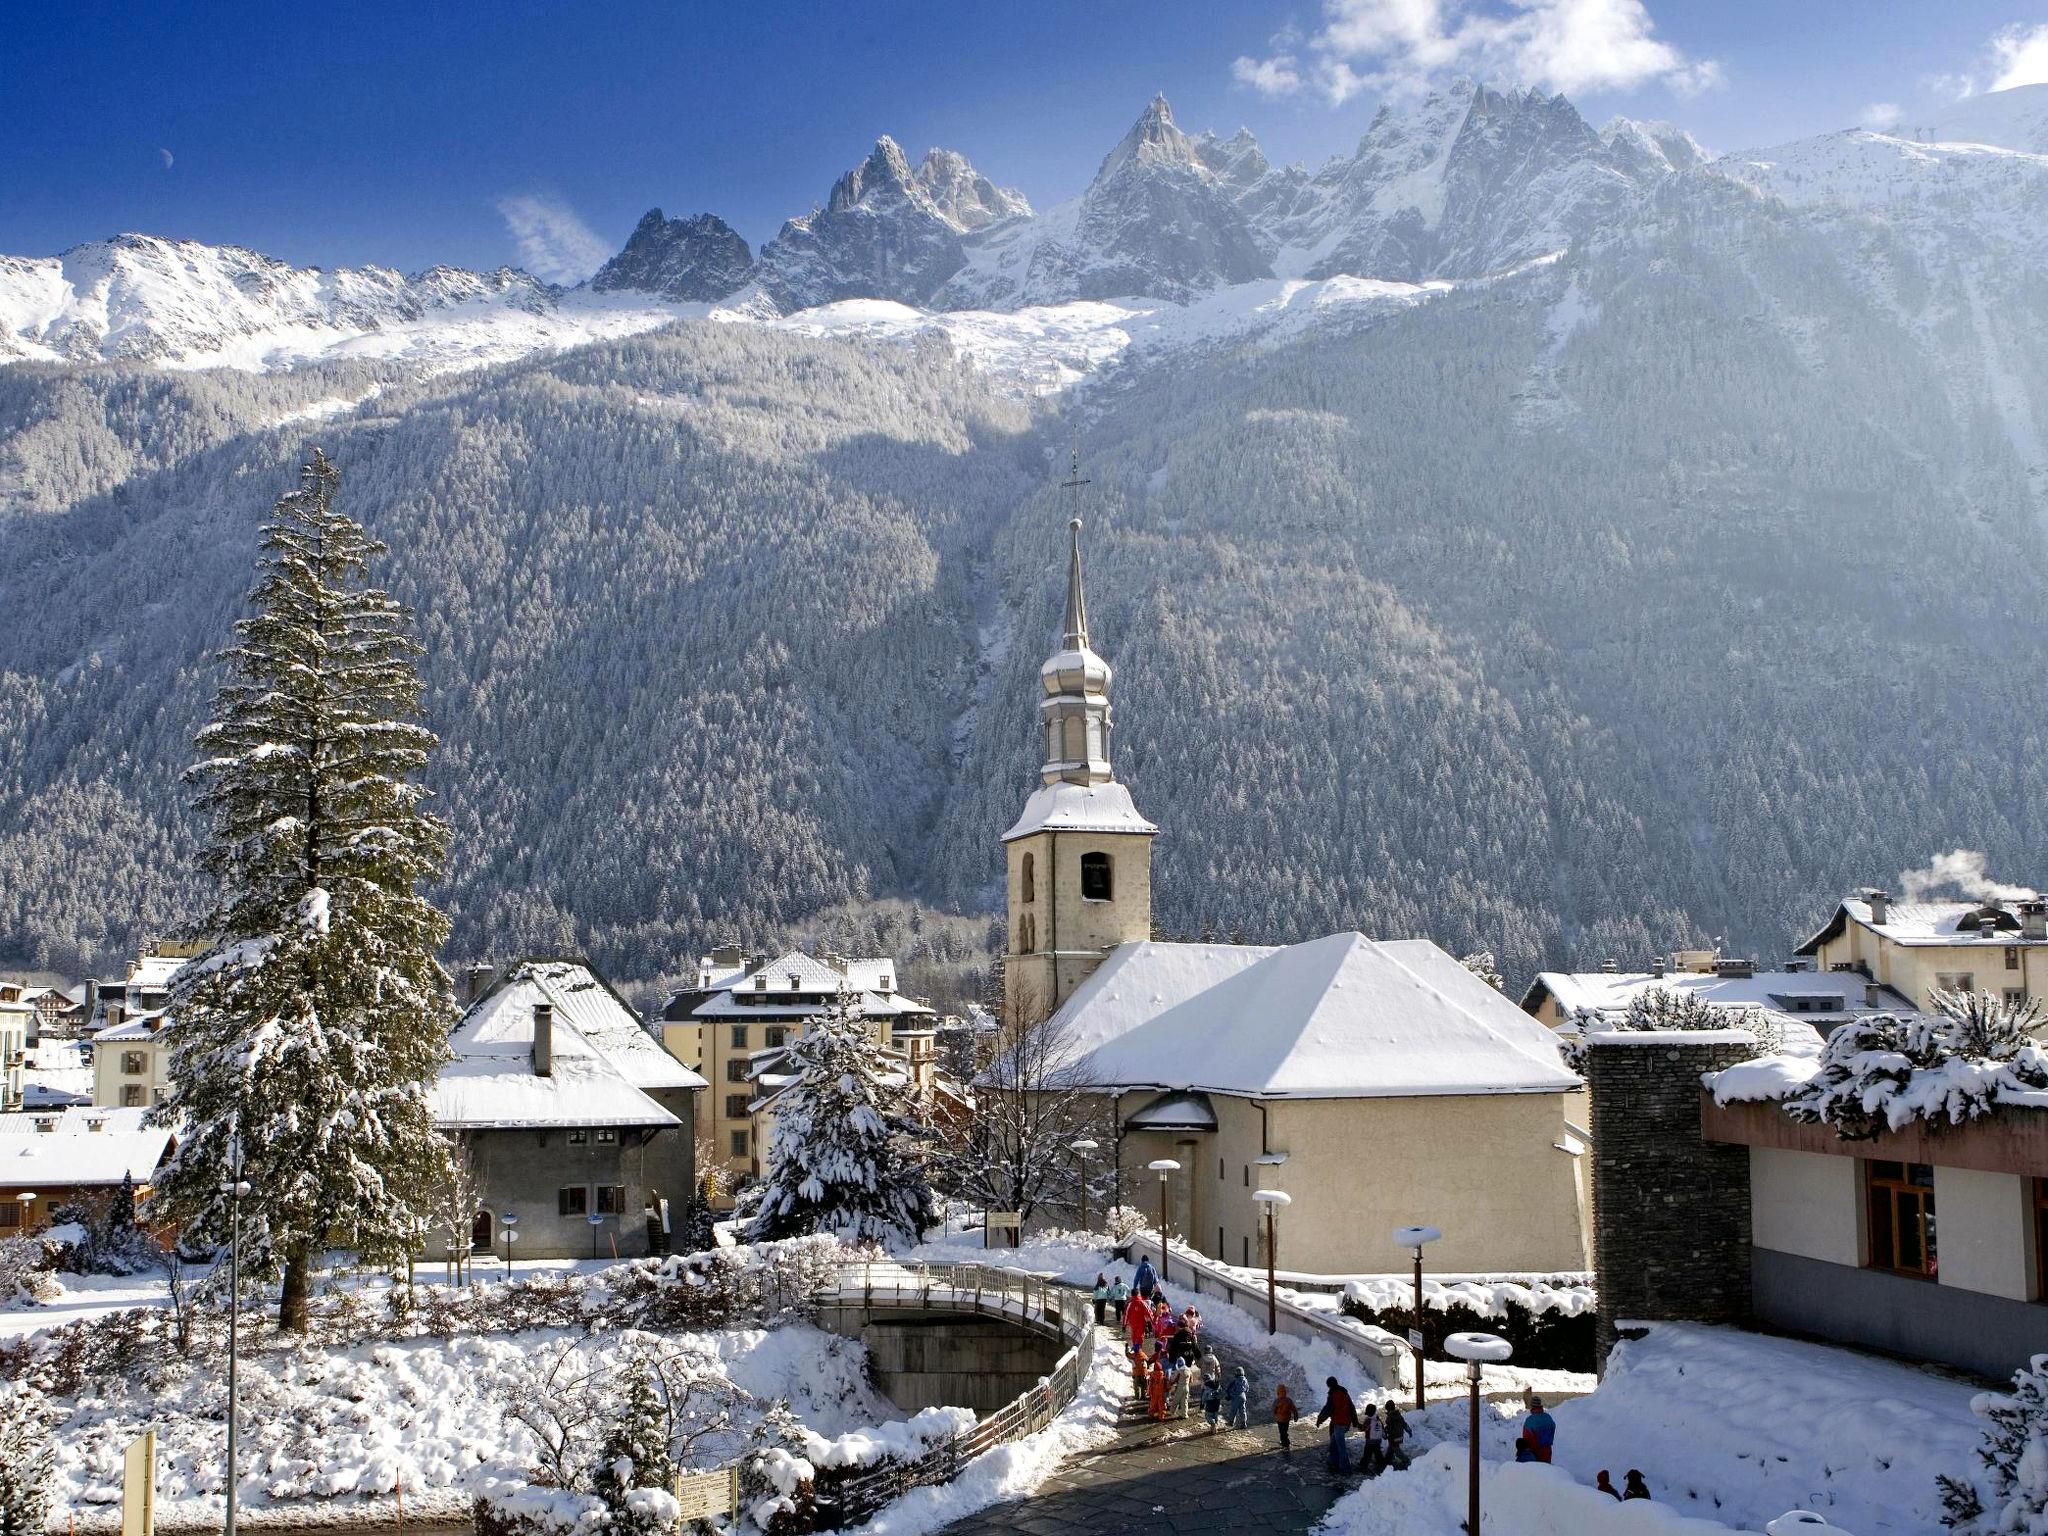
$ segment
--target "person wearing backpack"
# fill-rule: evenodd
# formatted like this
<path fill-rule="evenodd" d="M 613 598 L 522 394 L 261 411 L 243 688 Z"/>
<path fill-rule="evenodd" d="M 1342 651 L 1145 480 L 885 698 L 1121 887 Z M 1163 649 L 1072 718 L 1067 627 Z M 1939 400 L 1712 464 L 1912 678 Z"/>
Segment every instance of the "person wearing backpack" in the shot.
<path fill-rule="evenodd" d="M 1376 1404 L 1369 1402 L 1364 1406 L 1359 1426 L 1361 1438 L 1360 1468 L 1362 1475 L 1368 1478 L 1377 1476 L 1383 1467 L 1383 1428 L 1379 1419 Z"/>

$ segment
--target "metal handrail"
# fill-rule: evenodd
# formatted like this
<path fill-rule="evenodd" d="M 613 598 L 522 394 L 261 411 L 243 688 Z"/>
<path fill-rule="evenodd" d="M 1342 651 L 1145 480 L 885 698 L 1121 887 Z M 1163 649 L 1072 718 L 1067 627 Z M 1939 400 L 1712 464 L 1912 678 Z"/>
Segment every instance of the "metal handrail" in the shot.
<path fill-rule="evenodd" d="M 841 1265 L 836 1282 L 811 1293 L 812 1305 L 856 1298 L 865 1309 L 907 1307 L 930 1311 L 935 1305 L 965 1306 L 974 1312 L 1047 1329 L 1068 1345 L 1052 1372 L 1011 1402 L 913 1460 L 886 1463 L 836 1482 L 823 1500 L 836 1524 L 864 1518 L 911 1488 L 950 1481 L 967 1463 L 997 1446 L 1041 1429 L 1074 1401 L 1092 1363 L 1096 1337 L 1091 1307 L 1075 1293 L 1051 1286 L 1042 1278 L 983 1264 L 884 1265 L 885 1289 L 878 1289 L 873 1260 Z M 739 1517 L 743 1458 L 712 1468 L 677 1474 L 672 1490 L 687 1518 Z M 858 1292 L 849 1298 L 848 1277 L 858 1272 Z"/>

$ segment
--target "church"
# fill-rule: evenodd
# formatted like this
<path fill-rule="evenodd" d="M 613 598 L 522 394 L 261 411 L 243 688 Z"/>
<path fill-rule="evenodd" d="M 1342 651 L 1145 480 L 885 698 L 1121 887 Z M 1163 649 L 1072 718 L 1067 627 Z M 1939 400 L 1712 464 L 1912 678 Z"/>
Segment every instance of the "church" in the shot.
<path fill-rule="evenodd" d="M 1426 1224 L 1442 1230 L 1428 1257 L 1436 1273 L 1556 1272 L 1588 1267 L 1587 1137 L 1567 1116 L 1581 1081 L 1563 1065 L 1550 1031 L 1428 939 L 1375 940 L 1351 931 L 1286 946 L 1159 942 L 1152 938 L 1151 842 L 1162 830 L 1142 814 L 1112 771 L 1111 666 L 1090 646 L 1077 518 L 1071 525 L 1064 636 L 1041 670 L 1042 779 L 1005 835 L 1008 931 L 1003 977 L 1006 1028 L 1049 1030 L 1053 1067 L 1065 1084 L 1113 1098 L 1122 1200 L 1154 1211 L 1160 1158 L 1180 1165 L 1166 1175 L 1168 1221 L 1176 1238 L 1226 1264 L 1266 1263 L 1264 1213 L 1253 1191 L 1276 1188 L 1291 1197 L 1278 1224 L 1278 1266 L 1326 1275 L 1403 1271 L 1412 1254 L 1391 1241 L 1394 1228 Z"/>

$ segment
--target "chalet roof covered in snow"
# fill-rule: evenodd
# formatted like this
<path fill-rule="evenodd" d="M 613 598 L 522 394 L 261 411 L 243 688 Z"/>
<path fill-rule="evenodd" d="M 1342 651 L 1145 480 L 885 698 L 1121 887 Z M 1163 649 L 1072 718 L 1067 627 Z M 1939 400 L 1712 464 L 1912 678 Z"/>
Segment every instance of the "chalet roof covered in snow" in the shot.
<path fill-rule="evenodd" d="M 1340 933 L 1285 948 L 1145 942 L 1118 946 L 1053 1017 L 1061 1055 L 1076 1080 L 1094 1085 L 1212 1092 L 1255 1097 L 1378 1097 L 1567 1092 L 1580 1085 L 1560 1060 L 1552 1033 L 1428 940 L 1376 942 L 1358 933 Z"/>
<path fill-rule="evenodd" d="M 1895 943 L 1906 945 L 1951 945 L 1974 942 L 1990 945 L 2048 944 L 2048 939 L 2025 939 L 2022 934 L 2022 921 L 2012 903 L 1971 901 L 1886 901 L 1884 922 L 1873 922 L 1873 907 L 1868 897 L 1844 898 L 1827 924 L 1799 945 L 1796 954 L 1815 954 L 1821 945 L 1839 936 L 1852 921 Z"/>
<path fill-rule="evenodd" d="M 124 985 L 144 991 L 160 991 L 167 990 L 176 974 L 187 962 L 185 958 L 146 953 L 137 960 Z"/>
<path fill-rule="evenodd" d="M 46 1113 L 13 1113 L 0 1115 L 0 1186 L 44 1193 L 68 1189 L 119 1185 L 125 1176 L 139 1186 L 149 1183 L 170 1149 L 173 1138 L 169 1128 L 148 1125 L 149 1110 L 141 1108 L 74 1107 Z"/>
<path fill-rule="evenodd" d="M 1005 843 L 1041 831 L 1088 831 L 1154 834 L 1159 829 L 1138 812 L 1127 787 L 1114 781 L 1082 785 L 1065 781 L 1039 787 L 1032 793 L 1017 821 L 1002 836 Z"/>
<path fill-rule="evenodd" d="M 895 991 L 896 963 L 887 957 L 857 958 L 830 963 L 794 950 L 730 978 L 717 992 L 692 1011 L 691 1017 L 706 1020 L 774 1019 L 807 1019 L 843 996 L 866 1016 L 896 1019 L 931 1016 L 931 1008 Z"/>
<path fill-rule="evenodd" d="M 70 1104 L 90 1104 L 93 1088 L 93 1071 L 84 1042 L 72 1039 L 56 1040 L 47 1037 L 39 1044 L 27 1048 L 23 1074 L 24 1103 L 33 1108 L 55 1108 Z"/>
<path fill-rule="evenodd" d="M 1588 1009 L 1607 1015 L 1621 1015 L 1638 996 L 1660 990 L 1696 996 L 1712 1006 L 1734 1008 L 1754 1007 L 1791 1018 L 1837 1020 L 1873 1013 L 1902 1014 L 1918 1011 L 1909 998 L 1887 986 L 1875 986 L 1875 1001 L 1869 995 L 1872 986 L 1860 974 L 1836 972 L 1820 973 L 1810 971 L 1761 971 L 1742 976 L 1676 970 L 1662 974 L 1636 972 L 1540 973 L 1524 997 L 1523 1007 L 1533 1012 L 1547 997 L 1556 1001 L 1568 1016 Z"/>
<path fill-rule="evenodd" d="M 565 960 L 524 963 L 465 1012 L 449 1040 L 453 1058 L 438 1074 L 433 1091 L 436 1122 L 446 1128 L 637 1126 L 663 1129 L 680 1125 L 678 1118 L 648 1095 L 649 1089 L 702 1088 L 704 1079 L 666 1054 L 645 1032 L 630 1010 L 589 967 Z M 536 1071 L 534 1005 L 545 1002 L 553 1006 L 551 1065 L 546 1076 Z"/>
<path fill-rule="evenodd" d="M 170 1022 L 166 1013 L 158 1011 L 130 1016 L 118 1024 L 108 1026 L 97 1031 L 91 1037 L 95 1043 L 141 1042 L 155 1039 Z"/>

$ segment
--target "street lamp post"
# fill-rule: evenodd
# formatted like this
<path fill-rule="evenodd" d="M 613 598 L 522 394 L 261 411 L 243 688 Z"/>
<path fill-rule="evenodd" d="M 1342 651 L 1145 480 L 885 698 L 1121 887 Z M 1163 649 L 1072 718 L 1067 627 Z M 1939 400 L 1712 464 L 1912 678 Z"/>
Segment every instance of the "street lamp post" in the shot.
<path fill-rule="evenodd" d="M 500 1214 L 499 1223 L 505 1246 L 504 1262 L 506 1279 L 510 1279 L 512 1272 L 511 1256 L 512 1252 L 512 1245 L 517 1239 L 516 1228 L 519 1218 L 515 1212 L 507 1211 Z"/>
<path fill-rule="evenodd" d="M 1163 1286 L 1168 1279 L 1169 1263 L 1169 1254 L 1167 1220 L 1168 1180 L 1171 1173 L 1179 1170 L 1181 1165 L 1177 1160 L 1169 1158 L 1153 1159 L 1147 1166 L 1159 1176 L 1159 1237 L 1161 1252 L 1159 1283 Z"/>
<path fill-rule="evenodd" d="M 229 1178 L 220 1183 L 219 1191 L 228 1198 L 230 1221 L 230 1331 L 228 1357 L 226 1475 L 224 1536 L 236 1536 L 238 1515 L 238 1369 L 240 1201 L 251 1192 L 252 1185 L 242 1177 L 243 1161 L 238 1138 L 230 1142 Z"/>
<path fill-rule="evenodd" d="M 1266 1221 L 1266 1246 L 1268 1258 L 1268 1335 L 1277 1334 L 1277 1301 L 1276 1278 L 1277 1256 L 1277 1209 L 1291 1204 L 1291 1197 L 1281 1190 L 1261 1189 L 1254 1192 L 1253 1199 L 1264 1206 Z"/>
<path fill-rule="evenodd" d="M 1098 1149 L 1098 1143 L 1090 1138 L 1083 1137 L 1071 1143 L 1070 1148 L 1077 1158 L 1079 1179 L 1079 1198 L 1081 1231 L 1089 1231 L 1087 1167 L 1088 1155 Z"/>
<path fill-rule="evenodd" d="M 27 1232 L 31 1225 L 31 1215 L 34 1202 L 38 1197 L 36 1193 L 31 1191 L 21 1191 L 17 1197 L 21 1207 L 20 1218 L 20 1231 Z"/>
<path fill-rule="evenodd" d="M 1395 1229 L 1391 1238 L 1396 1245 L 1413 1248 L 1414 1282 L 1413 1309 L 1410 1343 L 1413 1351 L 1415 1378 L 1415 1407 L 1419 1412 L 1425 1405 L 1423 1323 L 1424 1308 L 1422 1282 L 1423 1246 L 1442 1237 L 1440 1230 L 1431 1226 L 1409 1226 Z"/>
<path fill-rule="evenodd" d="M 1470 1394 L 1468 1473 L 1469 1478 L 1467 1531 L 1472 1536 L 1479 1536 L 1481 1516 L 1480 1473 L 1480 1391 L 1484 1364 L 1506 1362 L 1513 1351 L 1508 1341 L 1491 1334 L 1477 1332 L 1454 1333 L 1445 1340 L 1445 1353 L 1466 1363 Z"/>

